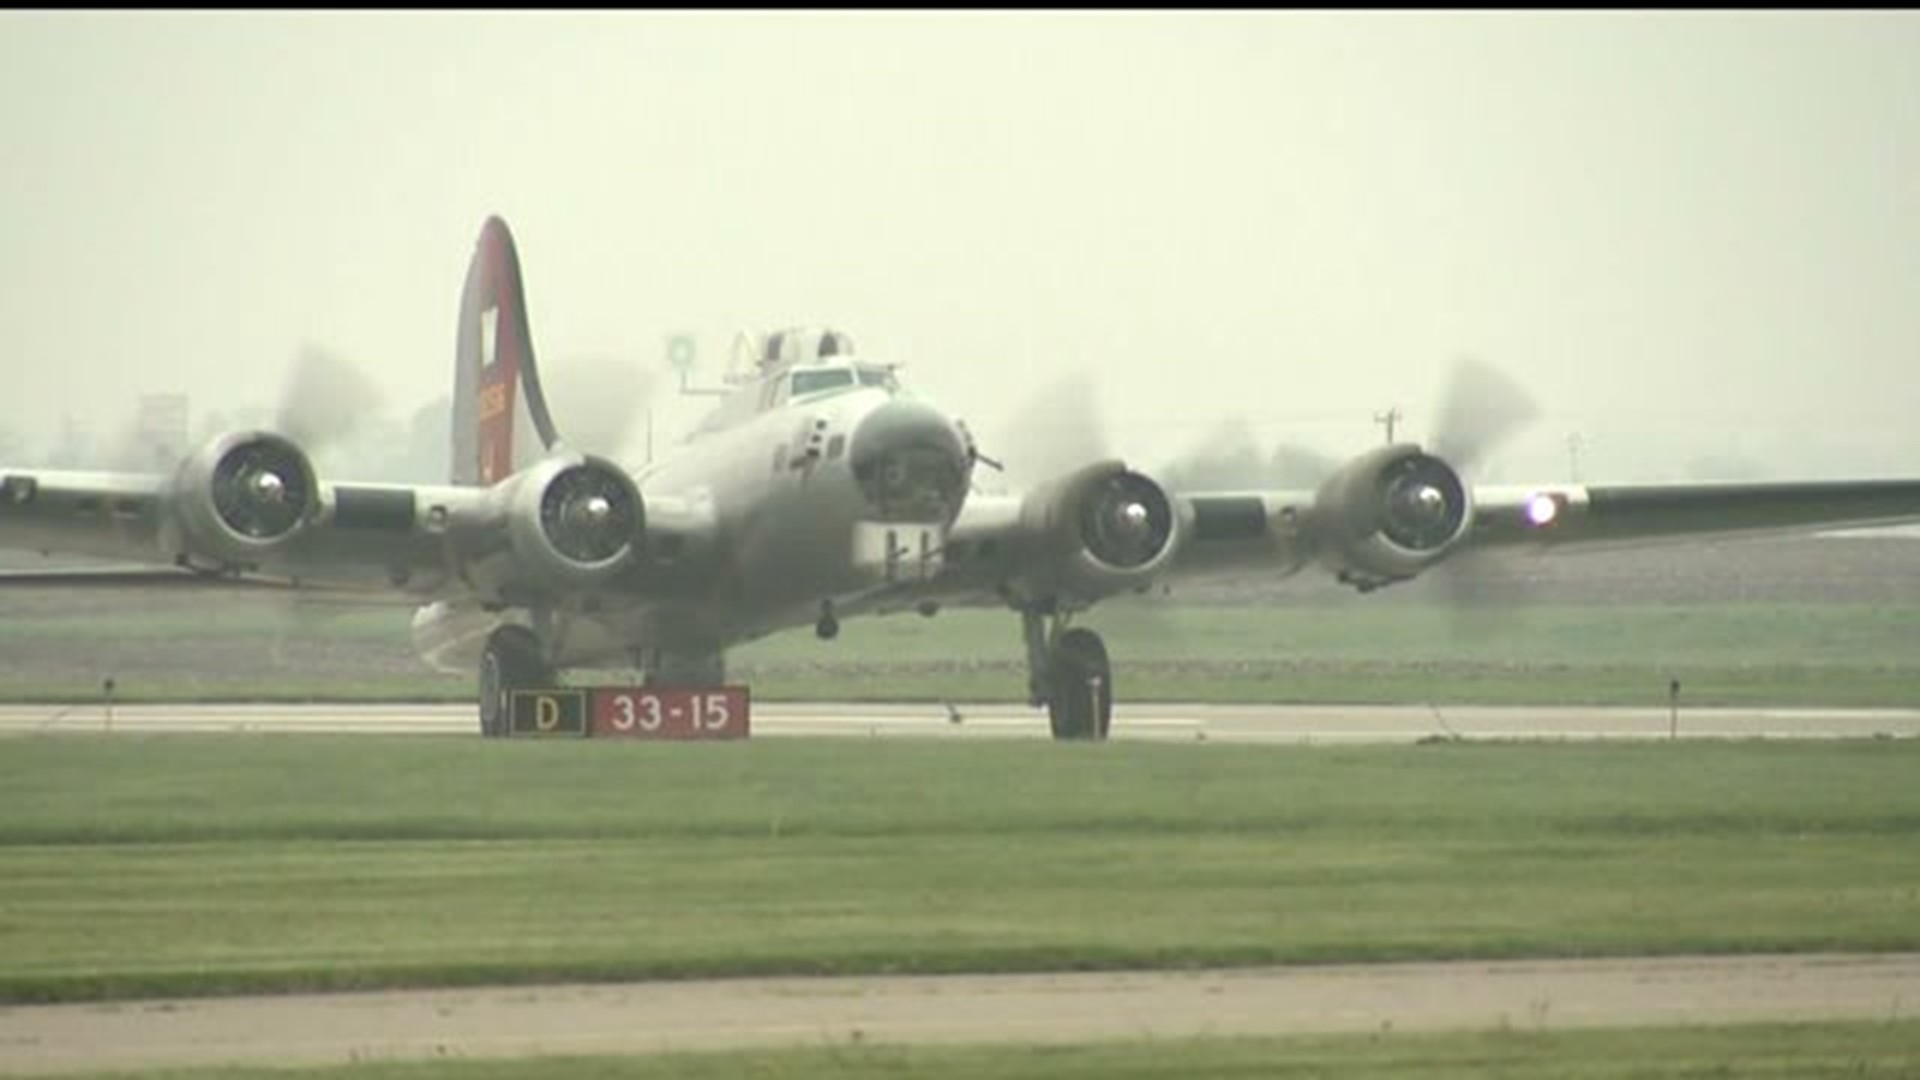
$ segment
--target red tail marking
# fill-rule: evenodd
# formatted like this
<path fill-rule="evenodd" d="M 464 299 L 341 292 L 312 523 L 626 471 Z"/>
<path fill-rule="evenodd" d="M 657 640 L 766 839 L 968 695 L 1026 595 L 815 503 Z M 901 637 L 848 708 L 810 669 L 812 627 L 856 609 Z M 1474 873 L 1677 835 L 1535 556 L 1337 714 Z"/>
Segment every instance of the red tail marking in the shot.
<path fill-rule="evenodd" d="M 513 313 L 521 311 L 517 275 L 509 257 L 509 243 L 503 226 L 489 220 L 483 240 L 483 305 L 479 313 L 480 373 L 476 414 L 479 430 L 480 482 L 489 485 L 512 474 L 515 407 L 522 365 L 522 329 L 514 324 Z M 507 324 L 502 327 L 502 311 L 507 313 Z"/>

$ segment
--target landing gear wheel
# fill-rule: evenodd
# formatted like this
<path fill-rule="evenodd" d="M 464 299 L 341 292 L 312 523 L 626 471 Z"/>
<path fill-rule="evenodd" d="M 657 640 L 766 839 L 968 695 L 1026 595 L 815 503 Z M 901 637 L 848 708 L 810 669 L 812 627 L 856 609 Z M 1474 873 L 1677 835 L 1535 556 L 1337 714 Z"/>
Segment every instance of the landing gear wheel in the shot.
<path fill-rule="evenodd" d="M 482 657 L 479 678 L 479 706 L 480 728 L 483 737 L 500 738 L 510 734 L 511 718 L 509 696 L 512 691 L 538 688 L 552 684 L 552 672 L 541 659 L 539 641 L 532 631 L 520 625 L 507 625 L 494 630 L 488 639 Z"/>
<path fill-rule="evenodd" d="M 1074 628 L 1061 633 L 1053 647 L 1050 659 L 1048 708 L 1052 734 L 1056 740 L 1105 741 L 1109 732 L 1113 699 L 1111 669 L 1104 644 L 1098 634 L 1083 628 Z"/>

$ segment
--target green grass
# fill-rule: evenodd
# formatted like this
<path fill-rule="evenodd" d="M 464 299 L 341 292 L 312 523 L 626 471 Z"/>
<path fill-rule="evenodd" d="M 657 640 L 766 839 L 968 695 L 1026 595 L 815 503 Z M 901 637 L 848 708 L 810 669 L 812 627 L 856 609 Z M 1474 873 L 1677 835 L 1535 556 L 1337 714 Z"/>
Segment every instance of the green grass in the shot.
<path fill-rule="evenodd" d="M 1920 669 L 1779 664 L 1741 667 L 1665 666 L 1523 666 L 1442 662 L 1368 663 L 1131 662 L 1116 657 L 1115 687 L 1123 701 L 1143 703 L 1541 705 L 1666 706 L 1668 679 L 1682 680 L 1685 705 L 1700 707 L 1914 707 L 1920 704 Z M 734 665 L 729 680 L 751 685 L 756 701 L 938 702 L 1019 703 L 1026 699 L 1024 662 L 889 663 L 856 661 L 787 667 Z M 473 679 L 440 675 L 328 678 L 281 676 L 210 680 L 179 671 L 154 680 L 120 676 L 115 700 L 124 703 L 225 703 L 400 702 L 471 703 Z M 24 679 L 0 683 L 0 702 L 95 706 L 102 699 L 98 685 Z M 622 681 L 624 673 L 581 675 L 585 682 Z"/>
<path fill-rule="evenodd" d="M 1291 751 L 1245 747 L 805 740 L 716 745 L 488 742 L 417 737 L 29 737 L 6 742 L 0 776 L 0 999 L 20 1001 L 243 991 L 734 974 L 1166 967 L 1420 958 L 1920 948 L 1920 742 L 1884 740 L 1826 744 L 1472 745 Z"/>
<path fill-rule="evenodd" d="M 1920 639 L 1920 611 L 1905 605 L 1849 604 L 1729 604 L 1690 606 L 1533 606 L 1500 618 L 1455 618 L 1443 609 L 1419 605 L 1367 606 L 1364 601 L 1295 607 L 1205 607 L 1115 600 L 1083 616 L 1084 623 L 1104 631 L 1114 652 L 1152 660 L 1401 662 L 1456 661 L 1484 663 L 1616 665 L 1671 661 L 1705 665 L 1793 662 L 1915 665 L 1909 644 Z M 840 653 L 905 661 L 1021 659 L 1018 616 L 1006 611 L 953 611 L 928 620 L 907 615 L 844 622 L 841 638 L 826 646 L 801 631 L 777 635 L 739 650 L 740 658 L 769 663 L 807 662 Z"/>
<path fill-rule="evenodd" d="M 1115 652 L 1147 661 L 1447 662 L 1616 666 L 1669 662 L 1705 666 L 1783 663 L 1915 667 L 1909 644 L 1920 639 L 1920 609 L 1892 604 L 1533 605 L 1496 619 L 1457 619 L 1441 608 L 1415 604 L 1322 603 L 1271 607 L 1191 606 L 1123 599 L 1102 604 L 1080 620 L 1106 634 Z M 328 641 L 406 647 L 410 613 L 403 608 L 341 611 L 309 623 L 289 623 L 278 606 L 225 597 L 217 621 L 175 604 L 113 614 L 34 612 L 0 621 L 0 642 L 35 640 L 92 643 L 101 638 L 247 640 L 310 634 Z M 808 628 L 786 631 L 737 648 L 731 655 L 741 663 L 772 668 L 820 663 L 1018 663 L 1023 659 L 1018 616 L 1005 610 L 951 610 L 929 620 L 906 614 L 846 620 L 836 641 L 820 643 Z"/>
<path fill-rule="evenodd" d="M 115 701 L 122 704 L 189 703 L 247 703 L 292 704 L 331 702 L 387 703 L 471 703 L 475 694 L 474 679 L 432 674 L 343 678 L 295 674 L 204 677 L 193 671 L 175 671 L 131 677 L 117 670 Z M 10 680 L 0 676 L 0 703 L 97 706 L 104 698 L 97 678 L 84 681 L 37 679 L 30 671 Z"/>
<path fill-rule="evenodd" d="M 497 1061 L 364 1062 L 342 1067 L 290 1070 L 282 1068 L 142 1072 L 158 1080 L 189 1076 L 239 1080 L 352 1076 L 358 1080 L 616 1080 L 778 1078 L 782 1080 L 857 1080 L 868 1077 L 938 1080 L 992 1077 L 1010 1080 L 1169 1080 L 1338 1076 L 1355 1080 L 1459 1080 L 1507 1077 L 1601 1080 L 1636 1078 L 1778 1077 L 1782 1080 L 1913 1076 L 1920 1072 L 1920 1022 L 1906 1021 L 1583 1031 L 1498 1031 L 1455 1034 L 1379 1034 L 1267 1039 L 1232 1038 L 1116 1041 L 1064 1046 L 906 1047 L 888 1045 L 627 1057 L 510 1059 Z"/>
<path fill-rule="evenodd" d="M 1913 707 L 1920 704 L 1920 670 L 1785 664 L 1747 667 L 1661 666 L 1606 667 L 1574 665 L 1528 666 L 1456 662 L 1256 663 L 1130 662 L 1116 657 L 1115 692 L 1125 702 L 1502 705 L 1532 704 L 1666 706 L 1669 678 L 1680 678 L 1688 706 Z M 1025 666 L 1010 662 L 957 669 L 943 665 L 824 664 L 801 670 L 748 670 L 737 673 L 763 701 L 943 701 L 1012 703 L 1024 700 Z M 449 699 L 466 700 L 465 690 Z"/>
<path fill-rule="evenodd" d="M 1686 701 L 1698 705 L 1909 705 L 1920 701 L 1920 661 L 1910 644 L 1920 640 L 1920 609 L 1888 605 L 1722 605 L 1695 607 L 1532 607 L 1502 619 L 1460 621 L 1435 607 L 1324 605 L 1295 608 L 1186 607 L 1117 602 L 1085 617 L 1107 637 L 1120 695 L 1134 701 L 1664 704 L 1669 678 L 1681 678 Z M 736 651 L 734 659 L 764 698 L 1019 700 L 1025 673 L 1013 615 L 1001 612 L 954 612 L 927 621 L 909 616 L 846 623 L 841 640 L 828 647 L 802 634 L 782 634 Z"/>
<path fill-rule="evenodd" d="M 1133 701 L 1663 704 L 1669 677 L 1682 679 L 1686 702 L 1697 705 L 1903 706 L 1920 702 L 1920 608 L 1875 604 L 1756 604 L 1530 607 L 1500 621 L 1455 621 L 1438 609 L 1419 605 L 1328 604 L 1272 608 L 1188 607 L 1114 601 L 1082 620 L 1107 635 L 1121 695 Z M 0 674 L 0 700 L 60 702 L 97 701 L 101 677 L 113 673 L 124 701 L 469 700 L 473 681 L 413 667 L 404 611 L 346 611 L 307 628 L 326 649 L 308 648 L 273 607 L 255 603 L 223 606 L 217 618 L 198 620 L 169 608 L 110 616 L 32 612 L 0 622 L 0 642 L 23 660 Z M 760 700 L 1018 701 L 1025 695 L 1025 664 L 1015 616 L 1003 611 L 951 611 L 929 620 L 910 615 L 847 620 L 839 640 L 825 644 L 804 630 L 787 632 L 735 649 L 728 657 L 734 677 L 752 684 Z M 180 642 L 204 643 L 199 654 Z"/>

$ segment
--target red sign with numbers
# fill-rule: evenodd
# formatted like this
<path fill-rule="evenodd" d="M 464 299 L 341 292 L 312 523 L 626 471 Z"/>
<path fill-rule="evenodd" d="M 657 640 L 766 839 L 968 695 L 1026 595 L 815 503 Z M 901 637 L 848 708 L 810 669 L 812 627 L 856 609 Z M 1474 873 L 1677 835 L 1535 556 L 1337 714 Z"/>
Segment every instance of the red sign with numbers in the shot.
<path fill-rule="evenodd" d="M 591 734 L 596 737 L 631 737 L 681 740 L 746 738 L 750 735 L 749 694 L 746 686 L 662 688 L 636 687 L 601 687 L 590 689 Z"/>

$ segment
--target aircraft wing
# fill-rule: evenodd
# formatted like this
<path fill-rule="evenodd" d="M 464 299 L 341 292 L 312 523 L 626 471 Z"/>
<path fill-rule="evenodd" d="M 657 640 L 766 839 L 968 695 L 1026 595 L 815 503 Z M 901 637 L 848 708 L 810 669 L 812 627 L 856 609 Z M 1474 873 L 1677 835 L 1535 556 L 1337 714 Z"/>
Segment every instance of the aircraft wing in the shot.
<path fill-rule="evenodd" d="M 1525 545 L 1546 548 L 1671 542 L 1692 537 L 1741 533 L 1759 534 L 1902 523 L 1920 521 L 1920 480 L 1866 480 L 1858 481 L 1718 483 L 1665 483 L 1523 487 L 1507 486 L 1476 488 L 1474 526 L 1468 541 L 1475 546 Z"/>
<path fill-rule="evenodd" d="M 157 543 L 153 508 L 166 489 L 165 478 L 155 475 L 0 468 L 0 547 L 151 563 Z"/>
<path fill-rule="evenodd" d="M 221 436 L 190 457 L 172 475 L 0 468 L 0 548 L 113 560 L 118 567 L 0 572 L 0 584 L 192 585 L 241 588 L 290 587 L 313 591 L 378 593 L 413 603 L 454 596 L 503 605 L 574 599 L 595 591 L 645 589 L 639 552 L 647 539 L 682 541 L 675 534 L 702 527 L 685 513 L 666 512 L 650 535 L 639 491 L 625 472 L 603 459 L 561 449 L 491 486 L 330 483 L 317 480 L 305 453 L 285 437 L 260 431 Z"/>
<path fill-rule="evenodd" d="M 1447 559 L 1484 552 L 1564 553 L 1675 544 L 1712 537 L 1760 536 L 1805 531 L 1920 522 L 1920 479 L 1790 482 L 1497 485 L 1465 489 L 1468 498 L 1458 502 L 1450 491 L 1428 521 L 1414 499 L 1395 500 L 1392 480 L 1342 484 L 1336 479 L 1313 490 L 1182 495 L 1192 526 L 1169 576 L 1223 578 L 1262 568 L 1289 572 L 1316 567 L 1363 591 L 1415 577 Z M 1461 517 L 1448 516 L 1455 506 L 1467 508 Z"/>
<path fill-rule="evenodd" d="M 478 489 L 420 489 L 389 485 L 316 484 L 299 491 L 308 480 L 296 480 L 285 522 L 248 520 L 236 528 L 223 518 L 210 476 L 203 487 L 181 475 L 0 469 L 0 548 L 113 561 L 109 564 L 0 570 L 0 587 L 58 586 L 65 587 L 368 588 L 406 597 L 396 586 L 433 574 L 438 545 L 417 518 L 422 505 L 458 506 L 465 518 L 478 510 Z"/>
<path fill-rule="evenodd" d="M 1403 443 L 1355 457 L 1316 489 L 1166 492 L 1117 461 L 1100 463 L 1020 496 L 971 497 L 950 533 L 944 564 L 932 579 L 894 591 L 881 611 L 927 602 L 1074 609 L 1166 581 L 1268 578 L 1317 568 L 1363 591 L 1412 578 L 1451 557 L 1479 551 L 1569 551 L 1683 542 L 1696 538 L 1920 522 L 1920 480 L 1469 486 L 1440 458 Z"/>

